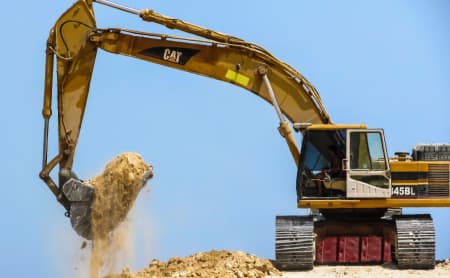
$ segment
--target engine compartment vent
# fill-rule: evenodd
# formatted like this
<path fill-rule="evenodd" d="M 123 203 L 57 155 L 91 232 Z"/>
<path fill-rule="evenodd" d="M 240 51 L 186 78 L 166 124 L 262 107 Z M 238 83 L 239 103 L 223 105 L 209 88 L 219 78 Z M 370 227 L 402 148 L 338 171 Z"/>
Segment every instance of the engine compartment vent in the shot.
<path fill-rule="evenodd" d="M 412 154 L 413 160 L 418 161 L 450 161 L 450 144 L 419 144 L 414 147 Z"/>

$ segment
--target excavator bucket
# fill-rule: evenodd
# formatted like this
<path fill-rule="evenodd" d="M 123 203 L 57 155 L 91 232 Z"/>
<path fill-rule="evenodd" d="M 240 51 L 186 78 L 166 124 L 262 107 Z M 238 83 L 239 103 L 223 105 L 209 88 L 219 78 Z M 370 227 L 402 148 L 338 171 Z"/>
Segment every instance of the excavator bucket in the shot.
<path fill-rule="evenodd" d="M 93 206 L 96 199 L 96 187 L 81 181 L 75 178 L 72 178 L 63 184 L 62 191 L 68 200 L 70 205 L 69 214 L 72 227 L 77 233 L 79 235 L 86 239 L 92 239 L 93 227 L 92 218 Z M 109 195 L 105 196 L 103 191 L 103 202 L 98 203 L 105 206 L 104 210 L 108 214 L 101 217 L 109 218 L 103 220 L 102 224 L 105 230 L 103 232 L 107 233 L 113 230 L 123 219 L 127 214 L 130 207 L 129 203 L 133 203 L 139 192 L 153 176 L 153 169 L 151 166 L 150 169 L 145 172 L 138 181 L 137 190 L 133 193 L 130 191 L 114 192 L 115 187 L 111 184 L 107 184 Z M 114 204 L 120 206 L 114 211 L 109 212 L 109 206 L 112 202 L 123 202 L 127 204 Z M 118 178 L 122 181 L 126 178 Z M 106 198 L 109 203 L 105 202 Z"/>
<path fill-rule="evenodd" d="M 91 229 L 91 207 L 93 202 L 95 198 L 95 190 L 93 186 L 84 183 L 76 179 L 72 178 L 63 185 L 62 190 L 64 194 L 70 203 L 70 210 L 69 212 L 71 225 L 78 235 L 82 236 L 83 238 L 90 239 L 92 238 Z"/>

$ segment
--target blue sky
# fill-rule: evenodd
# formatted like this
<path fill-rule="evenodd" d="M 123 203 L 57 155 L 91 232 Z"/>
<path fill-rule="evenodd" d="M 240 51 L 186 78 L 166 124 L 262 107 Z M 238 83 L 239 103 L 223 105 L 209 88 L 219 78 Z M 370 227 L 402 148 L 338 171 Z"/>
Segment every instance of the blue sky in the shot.
<path fill-rule="evenodd" d="M 131 268 L 142 268 L 154 257 L 161 259 L 215 249 L 243 250 L 267 258 L 274 258 L 274 221 L 277 214 L 301 214 L 306 212 L 296 208 L 295 181 L 296 169 L 286 145 L 277 130 L 277 118 L 271 106 L 245 91 L 232 85 L 120 56 L 99 52 L 94 72 L 89 100 L 74 167 L 80 177 L 86 179 L 99 173 L 106 162 L 121 152 L 136 151 L 155 167 L 155 177 L 138 199 L 133 213 L 135 248 Z M 416 143 L 450 143 L 450 26 L 448 1 L 216 1 L 127 1 L 122 3 L 137 9 L 147 8 L 257 43 L 304 74 L 317 88 L 334 122 L 341 123 L 365 123 L 372 128 L 384 128 L 389 152 L 410 151 Z M 3 4 L 3 42 L 0 47 L 3 94 L 0 112 L 2 126 L 1 191 L 0 267 L 5 277 L 76 277 L 80 275 L 78 261 L 85 259 L 79 248 L 80 240 L 71 229 L 63 209 L 38 177 L 41 164 L 43 122 L 41 118 L 45 44 L 48 32 L 56 19 L 73 1 L 8 1 Z M 137 17 L 96 5 L 98 26 L 129 28 L 158 33 L 182 34 L 156 25 L 142 22 Z M 449 209 L 415 209 L 407 212 L 431 212 L 437 228 L 437 258 L 450 258 L 450 241 L 447 236 L 450 225 Z M 50 155 L 56 155 L 56 129 L 54 124 L 51 130 Z"/>

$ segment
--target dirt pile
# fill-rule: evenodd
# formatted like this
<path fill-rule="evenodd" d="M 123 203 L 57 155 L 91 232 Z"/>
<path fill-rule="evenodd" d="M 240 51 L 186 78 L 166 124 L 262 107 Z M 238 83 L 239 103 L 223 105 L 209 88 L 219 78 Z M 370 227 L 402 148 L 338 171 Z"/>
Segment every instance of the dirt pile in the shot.
<path fill-rule="evenodd" d="M 140 190 L 145 184 L 146 181 L 153 176 L 152 167 L 145 162 L 139 154 L 135 153 L 124 153 L 111 160 L 106 166 L 102 174 L 85 182 L 95 187 L 95 198 L 91 210 L 92 248 L 91 252 L 90 269 L 91 278 L 95 278 L 100 276 L 102 271 L 102 267 L 107 266 L 114 267 L 115 255 L 117 252 L 124 248 L 124 243 L 129 235 L 126 229 L 120 229 L 113 231 L 121 222 L 123 222 L 134 203 Z"/>
<path fill-rule="evenodd" d="M 441 269 L 445 270 L 449 272 L 449 276 L 450 274 L 450 259 L 445 259 L 447 260 L 444 260 L 438 263 L 436 266 L 437 269 Z"/>
<path fill-rule="evenodd" d="M 281 272 L 274 268 L 270 261 L 256 257 L 256 256 L 239 251 L 234 252 L 226 251 L 211 251 L 198 253 L 184 258 L 172 258 L 166 262 L 162 262 L 158 260 L 153 260 L 148 267 L 136 273 L 131 273 L 126 267 L 120 275 L 108 276 L 108 278 L 149 278 L 172 277 L 200 277 L 223 278 L 245 277 L 254 278 L 262 278 L 268 276 L 282 276 Z"/>
<path fill-rule="evenodd" d="M 281 272 L 274 268 L 268 260 L 258 258 L 255 256 L 241 252 L 219 251 L 213 251 L 200 253 L 184 258 L 173 258 L 166 262 L 162 262 L 157 260 L 153 260 L 148 267 L 134 274 L 126 267 L 120 275 L 111 275 L 104 278 L 155 278 L 208 277 L 217 278 L 222 277 L 226 278 L 235 277 L 267 277 L 282 276 L 286 278 L 326 278 L 330 277 L 351 278 L 383 277 L 390 278 L 439 278 L 450 277 L 450 259 L 445 260 L 437 263 L 435 270 L 398 269 L 395 264 L 375 265 L 359 265 L 315 266 L 313 270 L 305 271 Z"/>

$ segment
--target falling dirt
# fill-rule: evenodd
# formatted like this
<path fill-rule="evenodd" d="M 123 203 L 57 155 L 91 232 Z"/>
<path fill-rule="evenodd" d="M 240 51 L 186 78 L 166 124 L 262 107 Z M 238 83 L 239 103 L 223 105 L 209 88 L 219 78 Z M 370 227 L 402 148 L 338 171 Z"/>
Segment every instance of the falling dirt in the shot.
<path fill-rule="evenodd" d="M 91 208 L 92 240 L 90 264 L 90 278 L 97 278 L 106 273 L 110 273 L 116 266 L 119 251 L 126 250 L 130 232 L 127 225 L 121 225 L 116 229 L 119 224 L 124 221 L 129 211 L 133 205 L 141 188 L 145 185 L 145 182 L 153 176 L 152 167 L 145 162 L 139 154 L 135 153 L 124 153 L 115 158 L 107 164 L 102 174 L 85 182 L 95 187 L 95 199 Z"/>
<path fill-rule="evenodd" d="M 257 256 L 238 251 L 234 252 L 228 251 L 212 251 L 199 253 L 183 258 L 172 258 L 166 262 L 162 262 L 158 260 L 153 260 L 148 267 L 138 272 L 133 274 L 126 267 L 121 274 L 106 276 L 109 278 L 151 278 L 174 277 L 199 277 L 222 278 L 239 278 L 243 277 L 262 278 L 268 276 L 282 276 L 281 272 L 274 268 L 270 261 L 256 257 Z"/>

